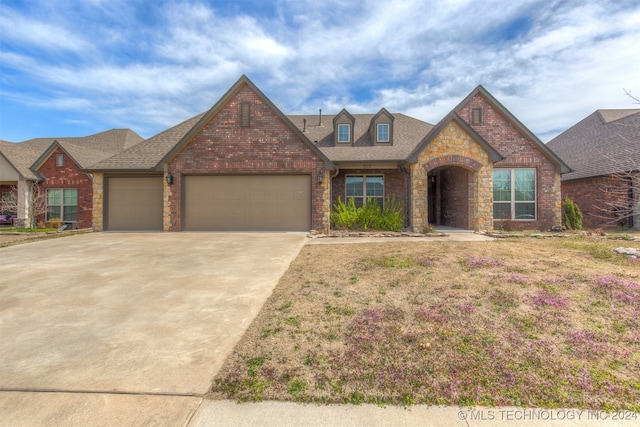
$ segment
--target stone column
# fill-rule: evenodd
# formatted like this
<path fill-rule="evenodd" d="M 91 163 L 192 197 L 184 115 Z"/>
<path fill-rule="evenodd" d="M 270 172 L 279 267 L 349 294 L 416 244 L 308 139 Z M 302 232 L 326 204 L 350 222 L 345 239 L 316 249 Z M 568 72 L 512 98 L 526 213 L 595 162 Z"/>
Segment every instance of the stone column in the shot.
<path fill-rule="evenodd" d="M 163 175 L 163 231 L 167 232 L 172 230 L 171 221 L 171 206 L 172 186 L 167 183 L 166 177 L 169 171 L 169 164 L 164 164 Z M 176 178 L 174 176 L 174 181 Z"/>
<path fill-rule="evenodd" d="M 30 212 L 32 193 L 31 194 L 32 189 L 31 188 L 33 184 L 31 181 L 27 181 L 20 179 L 17 186 L 17 217 L 15 221 L 15 226 L 22 228 L 31 228 L 31 219 Z"/>
<path fill-rule="evenodd" d="M 92 220 L 93 230 L 97 232 L 103 231 L 103 216 L 104 186 L 104 174 L 100 173 L 94 173 L 93 176 L 93 199 Z"/>

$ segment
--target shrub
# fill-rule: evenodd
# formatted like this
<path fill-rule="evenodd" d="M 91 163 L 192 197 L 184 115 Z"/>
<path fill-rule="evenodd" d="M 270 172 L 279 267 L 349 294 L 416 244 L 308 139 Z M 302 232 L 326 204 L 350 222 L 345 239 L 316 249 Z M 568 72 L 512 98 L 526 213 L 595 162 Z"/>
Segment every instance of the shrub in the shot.
<path fill-rule="evenodd" d="M 386 199 L 382 208 L 379 205 L 374 199 L 368 199 L 364 206 L 357 208 L 353 198 L 349 198 L 346 204 L 338 196 L 338 201 L 333 207 L 331 214 L 331 223 L 334 228 L 341 229 L 355 229 L 368 230 L 373 229 L 378 230 L 401 231 L 404 225 L 404 205 L 391 196 Z"/>
<path fill-rule="evenodd" d="M 353 198 L 349 199 L 346 205 L 338 196 L 338 201 L 333 207 L 331 214 L 331 222 L 333 226 L 339 229 L 353 229 L 355 226 L 358 219 L 358 212 Z"/>
<path fill-rule="evenodd" d="M 50 227 L 52 228 L 59 229 L 62 224 L 62 222 L 60 218 L 53 218 L 48 221 Z"/>
<path fill-rule="evenodd" d="M 582 221 L 583 215 L 577 204 L 576 204 L 568 197 L 566 197 L 563 203 L 563 226 L 570 230 L 582 230 Z"/>

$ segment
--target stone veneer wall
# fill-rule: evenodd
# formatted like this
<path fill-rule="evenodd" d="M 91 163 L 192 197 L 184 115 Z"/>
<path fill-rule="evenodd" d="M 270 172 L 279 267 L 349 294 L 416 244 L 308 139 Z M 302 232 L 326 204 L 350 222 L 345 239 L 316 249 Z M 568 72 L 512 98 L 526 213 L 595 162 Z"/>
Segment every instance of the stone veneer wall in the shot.
<path fill-rule="evenodd" d="M 92 218 L 93 230 L 97 232 L 103 231 L 103 216 L 104 184 L 104 173 L 93 173 L 93 205 Z"/>
<path fill-rule="evenodd" d="M 457 114 L 499 152 L 505 159 L 494 164 L 493 168 L 535 168 L 537 180 L 537 219 L 533 221 L 510 221 L 509 226 L 515 229 L 546 229 L 552 226 L 561 224 L 561 180 L 559 168 L 540 151 L 534 143 L 524 136 L 497 110 L 480 95 L 476 94 Z M 482 108 L 482 124 L 472 124 L 472 112 L 474 108 Z M 502 221 L 496 220 L 494 226 L 499 227 Z"/>
<path fill-rule="evenodd" d="M 469 220 L 473 225 L 474 230 L 493 230 L 493 224 L 492 217 L 493 213 L 492 196 L 493 198 L 492 174 L 493 168 L 486 151 L 455 122 L 450 122 L 419 154 L 417 163 L 411 166 L 412 198 L 412 227 L 414 232 L 421 232 L 428 223 L 428 172 L 438 167 L 445 166 L 459 166 L 469 170 L 469 202 L 471 207 L 470 211 L 474 216 Z"/>
<path fill-rule="evenodd" d="M 311 175 L 312 191 L 312 228 L 316 230 L 327 230 L 329 226 L 328 215 L 325 208 L 328 201 L 328 181 L 325 176 L 321 185 L 317 181 L 318 174 L 326 175 L 324 161 L 306 145 L 290 127 L 255 93 L 245 84 L 171 161 L 168 168 L 174 177 L 174 183 L 170 191 L 165 190 L 165 211 L 163 227 L 166 231 L 181 231 L 181 198 L 183 174 L 271 174 L 294 173 Z M 249 102 L 251 106 L 250 127 L 244 128 L 239 125 L 240 107 L 241 102 Z"/>
<path fill-rule="evenodd" d="M 58 147 L 41 166 L 38 171 L 45 177 L 45 181 L 38 184 L 45 193 L 47 189 L 77 189 L 77 226 L 80 228 L 90 228 L 92 224 L 93 200 L 93 183 L 91 177 L 79 169 L 78 165 Z M 61 153 L 64 157 L 64 166 L 60 167 L 56 167 L 56 156 Z M 46 215 L 42 214 L 36 218 L 36 221 L 45 221 Z"/>

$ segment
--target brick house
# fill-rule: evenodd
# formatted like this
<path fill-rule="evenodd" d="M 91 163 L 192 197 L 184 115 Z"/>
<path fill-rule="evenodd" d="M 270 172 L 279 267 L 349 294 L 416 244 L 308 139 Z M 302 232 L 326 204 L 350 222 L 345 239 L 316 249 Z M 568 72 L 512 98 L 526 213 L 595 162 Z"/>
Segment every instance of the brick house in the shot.
<path fill-rule="evenodd" d="M 95 230 L 154 230 L 177 231 L 226 230 L 258 231 L 269 230 L 325 230 L 329 228 L 331 206 L 339 199 L 353 198 L 358 205 L 370 198 L 382 204 L 388 196 L 404 203 L 407 210 L 407 225 L 416 232 L 429 223 L 479 230 L 502 226 L 523 229 L 549 227 L 560 223 L 560 174 L 571 170 L 480 85 L 436 126 L 401 114 L 392 114 L 383 108 L 374 114 L 352 114 L 345 109 L 334 115 L 285 116 L 246 76 L 242 76 L 210 110 L 175 126 L 86 169 L 93 177 L 93 226 Z"/>
<path fill-rule="evenodd" d="M 583 213 L 583 226 L 590 228 L 620 226 L 640 228 L 640 109 L 626 109 L 622 110 L 598 110 L 593 113 L 550 141 L 546 144 L 561 156 L 574 170 L 562 176 L 562 197 L 569 197 L 577 203 Z"/>
<path fill-rule="evenodd" d="M 92 228 L 93 192 L 92 176 L 83 170 L 92 164 L 111 156 L 142 141 L 141 137 L 128 129 L 115 129 L 84 137 L 60 138 L 38 138 L 18 143 L 0 142 L 0 190 L 3 202 L 0 212 L 5 220 L 11 217 L 11 221 L 3 221 L 22 227 L 28 227 L 39 221 L 46 222 L 56 217 L 73 228 Z M 44 206 L 46 213 L 36 214 L 31 204 Z M 6 202 L 10 199 L 14 200 L 10 203 Z"/>

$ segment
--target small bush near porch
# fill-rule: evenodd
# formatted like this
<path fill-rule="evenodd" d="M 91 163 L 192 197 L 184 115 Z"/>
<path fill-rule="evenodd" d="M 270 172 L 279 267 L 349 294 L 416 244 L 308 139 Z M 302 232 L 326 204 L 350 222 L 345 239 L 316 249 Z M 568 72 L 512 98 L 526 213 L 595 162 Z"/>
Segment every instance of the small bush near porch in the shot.
<path fill-rule="evenodd" d="M 349 198 L 346 204 L 338 196 L 338 201 L 333 207 L 331 214 L 331 223 L 333 227 L 337 229 L 358 230 L 374 230 L 401 231 L 404 225 L 404 221 L 405 217 L 403 204 L 390 197 L 386 198 L 382 207 L 373 199 L 368 199 L 366 203 L 361 207 L 356 207 L 355 203 L 353 198 Z"/>

